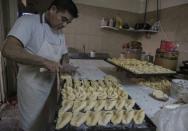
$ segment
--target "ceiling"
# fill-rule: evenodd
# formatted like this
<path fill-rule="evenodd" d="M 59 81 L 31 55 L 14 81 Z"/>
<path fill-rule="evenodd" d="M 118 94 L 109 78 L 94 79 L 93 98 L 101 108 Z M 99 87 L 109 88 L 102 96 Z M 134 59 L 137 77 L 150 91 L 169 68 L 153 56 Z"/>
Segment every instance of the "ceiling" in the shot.
<path fill-rule="evenodd" d="M 145 6 L 146 0 L 73 0 L 77 3 L 89 5 L 94 6 L 108 8 L 120 10 L 127 11 L 135 13 L 144 13 Z M 159 0 L 159 7 L 162 9 L 175 6 L 184 4 L 188 3 L 188 0 Z M 148 11 L 152 11 L 156 10 L 157 6 L 157 0 L 148 0 Z"/>

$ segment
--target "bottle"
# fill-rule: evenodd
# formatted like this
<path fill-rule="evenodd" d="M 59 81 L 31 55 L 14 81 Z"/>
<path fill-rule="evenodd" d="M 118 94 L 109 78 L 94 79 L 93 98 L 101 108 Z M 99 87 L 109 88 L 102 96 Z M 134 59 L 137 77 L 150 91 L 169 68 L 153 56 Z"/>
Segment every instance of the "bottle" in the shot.
<path fill-rule="evenodd" d="M 110 27 L 114 27 L 114 21 L 112 17 L 109 21 L 109 25 Z"/>
<path fill-rule="evenodd" d="M 122 29 L 123 25 L 123 23 L 122 19 L 118 16 L 116 16 L 116 26 L 114 27 Z"/>
<path fill-rule="evenodd" d="M 100 23 L 101 28 L 103 26 L 107 26 L 107 23 L 104 17 L 103 17 Z"/>

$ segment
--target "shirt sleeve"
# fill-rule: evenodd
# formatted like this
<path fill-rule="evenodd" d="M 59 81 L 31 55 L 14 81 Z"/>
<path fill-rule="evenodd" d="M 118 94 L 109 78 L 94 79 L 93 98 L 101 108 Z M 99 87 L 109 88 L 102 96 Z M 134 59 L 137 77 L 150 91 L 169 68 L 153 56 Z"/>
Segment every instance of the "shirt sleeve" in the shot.
<path fill-rule="evenodd" d="M 12 28 L 8 34 L 8 36 L 12 36 L 16 38 L 22 43 L 24 47 L 26 47 L 28 43 L 31 38 L 33 25 L 32 22 L 32 18 L 31 20 L 30 16 L 21 16 L 23 17 L 18 18 Z"/>

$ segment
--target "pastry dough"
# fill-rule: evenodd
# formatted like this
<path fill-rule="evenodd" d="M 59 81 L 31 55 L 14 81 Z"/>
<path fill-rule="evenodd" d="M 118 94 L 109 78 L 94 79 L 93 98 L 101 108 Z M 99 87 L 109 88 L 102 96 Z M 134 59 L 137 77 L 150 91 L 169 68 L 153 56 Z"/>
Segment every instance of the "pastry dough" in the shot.
<path fill-rule="evenodd" d="M 129 111 L 130 109 L 131 111 L 134 106 L 136 102 L 134 101 L 136 100 L 130 99 L 129 99 L 125 101 L 125 109 Z"/>
<path fill-rule="evenodd" d="M 65 112 L 61 114 L 58 118 L 56 126 L 56 129 L 60 129 L 67 125 L 70 121 L 72 117 L 72 113 L 70 112 Z"/>
<path fill-rule="evenodd" d="M 119 93 L 117 93 L 119 98 L 126 99 L 128 99 L 128 93 L 121 89 L 120 88 L 117 92 Z"/>
<path fill-rule="evenodd" d="M 104 106 L 105 110 L 112 110 L 113 108 L 116 104 L 116 100 L 113 100 L 107 99 L 105 104 L 105 108 Z"/>
<path fill-rule="evenodd" d="M 72 108 L 74 102 L 73 101 L 65 100 L 62 102 L 62 106 L 61 110 L 65 112 Z"/>
<path fill-rule="evenodd" d="M 145 115 L 144 110 L 135 110 L 134 116 L 133 121 L 134 119 L 135 124 L 142 124 L 145 118 Z"/>
<path fill-rule="evenodd" d="M 106 101 L 104 100 L 98 100 L 94 108 L 95 111 L 100 111 L 104 108 Z"/>
<path fill-rule="evenodd" d="M 117 101 L 115 107 L 117 110 L 122 110 L 125 104 L 126 99 L 122 98 L 121 99 L 117 99 Z"/>
<path fill-rule="evenodd" d="M 96 100 L 98 96 L 96 91 L 88 91 L 87 94 L 87 99 L 90 100 Z"/>
<path fill-rule="evenodd" d="M 73 110 L 73 112 L 78 112 L 82 110 L 82 108 L 83 110 L 86 105 L 86 101 L 74 101 Z"/>
<path fill-rule="evenodd" d="M 114 111 L 111 121 L 114 125 L 120 124 L 122 120 L 124 111 L 122 110 L 120 111 Z"/>
<path fill-rule="evenodd" d="M 116 91 L 114 91 L 116 90 L 112 88 L 114 87 L 109 87 L 107 91 L 108 98 L 110 99 L 114 99 L 118 98 L 118 95 Z"/>
<path fill-rule="evenodd" d="M 99 91 L 98 94 L 98 98 L 99 100 L 103 100 L 107 98 L 107 94 L 106 91 Z"/>
<path fill-rule="evenodd" d="M 100 117 L 100 112 L 87 112 L 89 113 L 87 119 L 86 120 L 86 124 L 89 126 L 93 126 L 97 125 L 98 122 Z"/>
<path fill-rule="evenodd" d="M 102 80 L 98 80 L 99 85 L 103 87 L 105 86 L 104 81 Z"/>
<path fill-rule="evenodd" d="M 86 120 L 88 116 L 88 113 L 75 112 L 74 114 L 73 112 L 73 116 L 70 123 L 72 126 L 80 127 L 80 125 L 84 123 Z"/>
<path fill-rule="evenodd" d="M 103 126 L 107 125 L 110 121 L 113 115 L 113 111 L 101 111 L 100 116 L 100 120 L 99 118 L 98 124 Z"/>
<path fill-rule="evenodd" d="M 95 106 L 97 102 L 96 100 L 88 100 L 86 104 L 86 108 L 85 106 L 84 111 L 88 111 L 92 110 Z"/>
<path fill-rule="evenodd" d="M 84 87 L 86 87 L 90 86 L 90 84 L 89 80 L 83 80 L 82 83 Z"/>
<path fill-rule="evenodd" d="M 139 83 L 141 85 L 152 88 L 154 89 L 163 91 L 163 92 L 168 94 L 170 91 L 171 86 L 171 82 L 168 80 L 164 78 L 151 78 L 146 80 L 144 79 L 137 79 L 137 83 Z"/>
<path fill-rule="evenodd" d="M 160 100 L 164 100 L 164 101 L 168 100 L 168 95 L 159 90 L 154 90 L 152 94 L 152 96 L 156 99 Z"/>
<path fill-rule="evenodd" d="M 87 96 L 85 91 L 84 88 L 85 87 L 79 86 L 81 87 L 76 87 L 76 89 L 74 91 L 75 97 L 76 95 L 76 100 L 85 100 Z"/>
<path fill-rule="evenodd" d="M 131 111 L 124 111 L 124 113 L 122 119 L 122 123 L 125 124 L 129 124 L 132 120 L 134 116 L 134 110 L 129 110 Z"/>
<path fill-rule="evenodd" d="M 71 101 L 75 100 L 75 96 L 73 92 L 66 92 L 64 93 L 63 94 L 63 99 L 68 100 L 73 100 Z"/>

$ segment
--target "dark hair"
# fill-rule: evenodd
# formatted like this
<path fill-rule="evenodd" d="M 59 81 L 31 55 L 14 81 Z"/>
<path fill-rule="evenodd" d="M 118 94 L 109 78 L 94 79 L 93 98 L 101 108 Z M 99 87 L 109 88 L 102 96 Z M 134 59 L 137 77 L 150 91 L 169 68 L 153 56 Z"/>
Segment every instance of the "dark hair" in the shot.
<path fill-rule="evenodd" d="M 56 7 L 59 11 L 63 11 L 66 10 L 75 18 L 79 17 L 78 16 L 78 10 L 75 4 L 72 0 L 54 0 L 51 4 L 48 9 L 49 9 L 53 6 L 57 6 Z"/>

